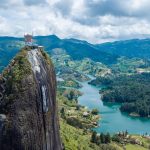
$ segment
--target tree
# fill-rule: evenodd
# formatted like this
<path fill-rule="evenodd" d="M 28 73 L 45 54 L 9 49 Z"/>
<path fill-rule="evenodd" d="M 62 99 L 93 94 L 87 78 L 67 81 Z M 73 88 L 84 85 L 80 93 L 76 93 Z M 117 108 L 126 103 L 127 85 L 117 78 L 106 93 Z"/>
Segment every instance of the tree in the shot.
<path fill-rule="evenodd" d="M 100 136 L 97 136 L 96 139 L 96 144 L 99 145 L 101 144 Z"/>
<path fill-rule="evenodd" d="M 65 118 L 65 110 L 63 106 L 61 110 L 60 109 L 61 117 L 61 118 Z"/>
<path fill-rule="evenodd" d="M 74 93 L 71 89 L 70 94 L 69 100 L 70 99 L 71 101 L 74 97 Z"/>
<path fill-rule="evenodd" d="M 105 136 L 105 142 L 106 144 L 111 142 L 111 137 L 109 133 L 108 132 Z"/>
<path fill-rule="evenodd" d="M 97 139 L 97 135 L 96 131 L 94 131 L 92 132 L 91 141 L 92 143 L 96 143 Z"/>
<path fill-rule="evenodd" d="M 125 134 L 126 137 L 128 135 L 128 131 L 126 129 Z"/>
<path fill-rule="evenodd" d="M 112 140 L 119 143 L 122 141 L 119 135 L 115 134 L 114 136 L 113 134 Z"/>
<path fill-rule="evenodd" d="M 100 136 L 101 143 L 105 143 L 105 137 L 103 133 L 101 133 Z"/>

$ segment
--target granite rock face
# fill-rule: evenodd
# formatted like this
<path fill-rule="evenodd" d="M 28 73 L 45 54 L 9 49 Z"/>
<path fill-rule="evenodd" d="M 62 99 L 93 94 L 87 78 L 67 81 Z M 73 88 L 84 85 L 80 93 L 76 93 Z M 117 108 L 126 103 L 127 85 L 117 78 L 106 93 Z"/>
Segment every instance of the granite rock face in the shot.
<path fill-rule="evenodd" d="M 21 53 L 17 59 L 14 59 L 13 64 L 11 63 L 9 67 L 4 72 L 1 77 L 1 80 L 3 76 L 6 80 L 5 92 L 1 101 L 0 106 L 0 149 L 3 150 L 61 150 L 62 148 L 59 132 L 59 125 L 57 112 L 56 93 L 56 81 L 55 72 L 53 66 L 51 62 L 43 50 L 36 48 L 32 49 L 28 48 L 24 48 L 23 52 L 19 52 Z M 16 76 L 19 74 L 21 77 Z M 26 65 L 27 62 L 28 68 Z"/>

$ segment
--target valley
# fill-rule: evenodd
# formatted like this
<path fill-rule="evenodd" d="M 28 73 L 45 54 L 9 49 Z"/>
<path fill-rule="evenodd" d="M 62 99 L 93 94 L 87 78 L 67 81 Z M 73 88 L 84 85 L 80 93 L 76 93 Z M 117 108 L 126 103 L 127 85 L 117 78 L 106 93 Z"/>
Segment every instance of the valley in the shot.
<path fill-rule="evenodd" d="M 0 94 L 0 150 L 150 150 L 150 12 L 150 0 L 55 0 L 1 0 L 0 7 Z"/>
<path fill-rule="evenodd" d="M 127 131 L 132 134 L 139 134 L 141 135 L 147 133 L 145 132 L 150 133 L 150 127 L 149 129 L 150 123 L 150 119 L 148 118 L 141 118 L 131 117 L 124 113 L 121 113 L 119 109 L 120 105 L 119 103 L 108 103 L 110 104 L 104 103 L 101 99 L 101 95 L 99 95 L 99 89 L 101 89 L 88 84 L 87 82 L 83 82 L 82 85 L 81 92 L 85 94 L 81 95 L 78 100 L 80 105 L 87 106 L 91 111 L 93 108 L 97 108 L 99 110 L 100 116 L 99 124 L 98 128 L 95 128 L 95 129 L 98 133 L 102 132 L 106 133 L 108 132 L 112 134 L 117 133 L 120 131 Z M 135 125 L 136 123 L 136 127 Z M 113 118 L 115 119 L 112 119 Z"/>
<path fill-rule="evenodd" d="M 114 54 L 105 52 L 103 53 L 99 45 L 93 45 L 86 42 L 73 39 L 60 39 L 53 35 L 51 36 L 35 37 L 35 40 L 46 48 L 46 52 L 50 55 L 55 67 L 55 69 L 57 76 L 57 97 L 60 122 L 61 134 L 63 141 L 63 143 L 68 150 L 74 145 L 74 150 L 78 149 L 78 145 L 83 149 L 91 150 L 92 149 L 118 149 L 122 150 L 124 147 L 128 150 L 134 149 L 147 149 L 149 146 L 150 121 L 149 116 L 149 77 L 150 63 L 149 58 L 132 56 L 124 55 L 116 53 Z M 3 44 L 0 44 L 1 49 L 0 52 L 0 61 L 1 71 L 15 55 L 23 44 L 21 39 L 15 39 L 17 43 L 17 46 L 8 44 L 8 40 L 15 42 L 10 38 L 3 41 L 7 46 L 3 47 Z M 90 139 L 93 135 L 93 131 L 96 131 L 98 137 L 100 133 L 104 133 L 105 137 L 109 133 L 111 137 L 111 143 L 100 143 L 97 140 L 94 144 Z M 120 95 L 123 100 L 126 100 L 127 96 L 132 99 L 132 103 L 127 104 L 117 100 Z M 129 108 L 133 107 L 134 96 L 138 100 L 130 112 L 126 113 Z M 141 94 L 145 95 L 145 101 L 141 105 Z M 125 136 L 117 133 L 126 132 L 130 133 Z M 146 111 L 144 115 L 142 111 L 146 106 Z M 134 110 L 140 110 L 140 115 Z M 136 85 L 130 90 L 131 85 Z M 122 89 L 128 89 L 128 93 L 124 93 L 127 91 Z M 6 47 L 8 49 L 7 54 L 5 51 Z M 144 74 L 148 75 L 144 79 Z M 117 91 L 119 88 L 123 92 Z M 2 59 L 7 56 L 8 59 Z M 128 84 L 131 78 L 132 82 Z M 141 141 L 145 141 L 144 145 Z M 136 141 L 141 142 L 141 143 L 137 143 Z M 134 89 L 134 95 L 132 93 Z M 77 139 L 78 135 L 80 139 Z M 146 89 L 145 91 L 141 89 Z"/>

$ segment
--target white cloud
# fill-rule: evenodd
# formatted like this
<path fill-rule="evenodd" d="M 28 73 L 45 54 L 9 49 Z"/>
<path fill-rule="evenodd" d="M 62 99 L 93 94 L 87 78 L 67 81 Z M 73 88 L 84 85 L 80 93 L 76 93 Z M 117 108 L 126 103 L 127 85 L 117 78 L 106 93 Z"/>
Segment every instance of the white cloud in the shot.
<path fill-rule="evenodd" d="M 23 36 L 24 32 L 30 32 L 34 31 L 35 35 L 44 35 L 55 34 L 63 38 L 77 38 L 85 40 L 94 43 L 116 40 L 134 38 L 140 38 L 149 37 L 150 33 L 150 16 L 149 12 L 150 6 L 150 0 L 130 0 L 126 1 L 122 0 L 93 0 L 89 1 L 85 0 L 80 0 L 76 1 L 72 0 L 25 0 L 0 0 L 0 36 L 6 35 L 15 36 Z"/>

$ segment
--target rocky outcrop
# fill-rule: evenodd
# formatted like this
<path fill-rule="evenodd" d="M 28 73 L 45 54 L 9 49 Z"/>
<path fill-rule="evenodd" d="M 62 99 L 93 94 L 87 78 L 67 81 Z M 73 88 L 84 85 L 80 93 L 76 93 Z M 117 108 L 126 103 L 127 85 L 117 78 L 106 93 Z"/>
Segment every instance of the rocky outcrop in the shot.
<path fill-rule="evenodd" d="M 53 66 L 51 62 L 48 57 L 44 51 L 38 48 L 32 49 L 26 46 L 16 57 L 13 61 L 13 65 L 10 65 L 9 70 L 5 70 L 2 75 L 6 80 L 5 94 L 3 89 L 3 99 L 1 100 L 0 107 L 0 149 L 3 150 L 60 150 L 62 149 L 60 140 L 59 129 L 56 100 L 56 79 Z"/>

